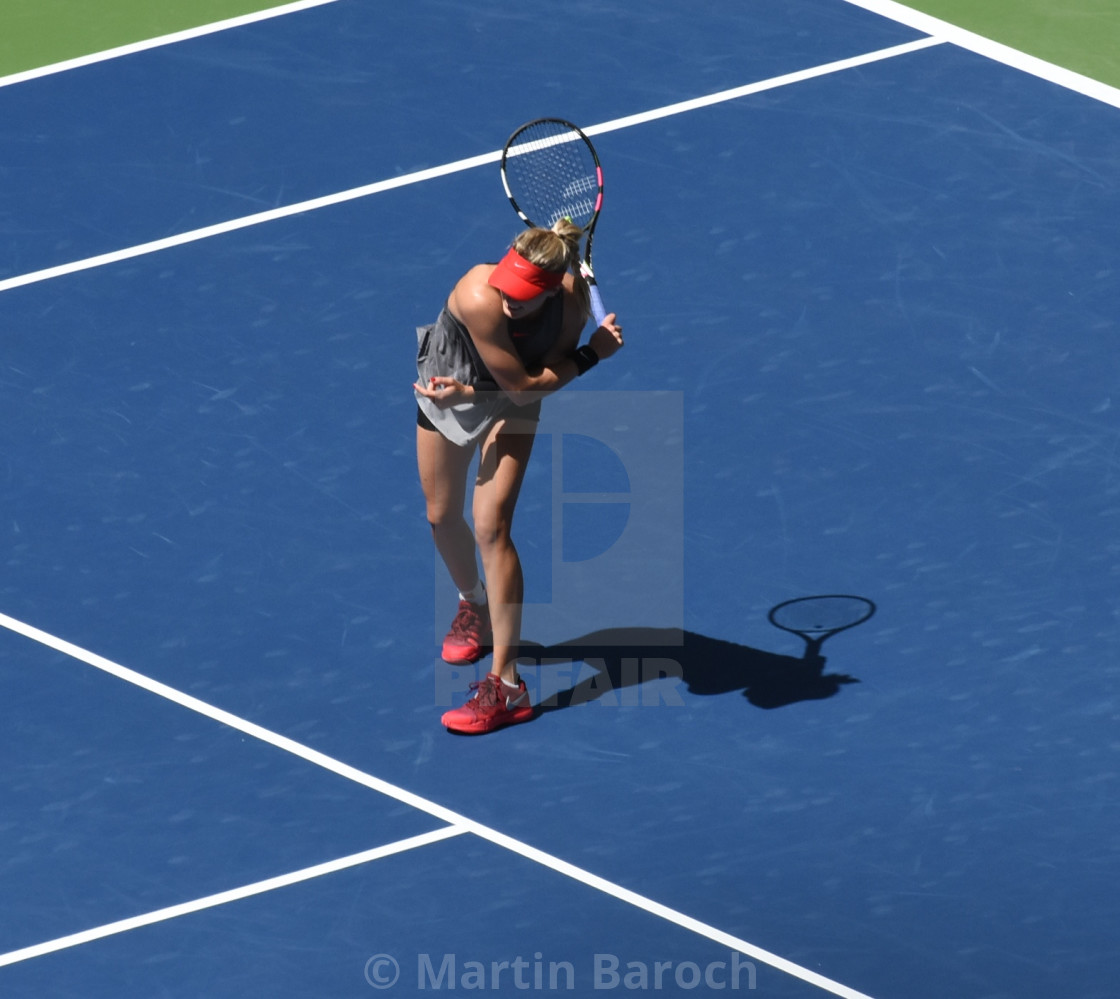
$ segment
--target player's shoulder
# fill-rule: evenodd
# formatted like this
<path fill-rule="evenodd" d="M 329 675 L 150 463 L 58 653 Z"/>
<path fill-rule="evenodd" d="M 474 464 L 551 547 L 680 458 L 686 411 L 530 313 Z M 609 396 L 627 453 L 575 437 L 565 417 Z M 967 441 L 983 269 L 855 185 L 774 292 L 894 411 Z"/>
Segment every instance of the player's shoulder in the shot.
<path fill-rule="evenodd" d="M 494 288 L 488 284 L 488 280 L 494 268 L 495 264 L 481 264 L 473 267 L 462 276 L 455 286 L 449 300 L 452 312 L 470 327 L 476 324 L 489 325 L 502 316 L 500 296 Z"/>
<path fill-rule="evenodd" d="M 481 302 L 485 302 L 493 299 L 495 291 L 489 284 L 488 280 L 494 268 L 494 264 L 481 264 L 471 267 L 458 281 L 453 288 L 453 294 L 456 298 L 475 300 Z"/>

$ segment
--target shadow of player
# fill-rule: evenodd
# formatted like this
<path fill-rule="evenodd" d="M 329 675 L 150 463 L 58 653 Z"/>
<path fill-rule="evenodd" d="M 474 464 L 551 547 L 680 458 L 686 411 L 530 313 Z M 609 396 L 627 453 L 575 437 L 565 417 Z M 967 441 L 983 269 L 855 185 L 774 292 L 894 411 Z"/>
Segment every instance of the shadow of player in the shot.
<path fill-rule="evenodd" d="M 524 645 L 518 662 L 540 666 L 543 680 L 550 665 L 583 662 L 594 671 L 572 687 L 543 699 L 538 709 L 542 713 L 566 708 L 612 695 L 625 704 L 638 702 L 633 692 L 628 699 L 626 691 L 648 682 L 674 677 L 684 682 L 689 693 L 700 695 L 725 694 L 740 690 L 752 705 L 768 710 L 803 701 L 818 700 L 835 696 L 843 685 L 859 682 L 851 676 L 824 672 L 826 660 L 817 651 L 800 658 L 777 654 L 679 629 L 622 628 L 599 631 L 551 646 Z"/>

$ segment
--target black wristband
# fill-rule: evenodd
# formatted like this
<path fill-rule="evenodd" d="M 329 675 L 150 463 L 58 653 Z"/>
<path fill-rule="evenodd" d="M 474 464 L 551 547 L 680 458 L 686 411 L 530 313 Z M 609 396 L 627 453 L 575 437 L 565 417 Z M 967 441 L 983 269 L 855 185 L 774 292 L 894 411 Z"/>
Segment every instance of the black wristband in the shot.
<path fill-rule="evenodd" d="M 573 359 L 577 367 L 577 375 L 581 376 L 591 369 L 599 362 L 600 358 L 590 345 L 586 344 L 577 348 L 573 355 Z"/>

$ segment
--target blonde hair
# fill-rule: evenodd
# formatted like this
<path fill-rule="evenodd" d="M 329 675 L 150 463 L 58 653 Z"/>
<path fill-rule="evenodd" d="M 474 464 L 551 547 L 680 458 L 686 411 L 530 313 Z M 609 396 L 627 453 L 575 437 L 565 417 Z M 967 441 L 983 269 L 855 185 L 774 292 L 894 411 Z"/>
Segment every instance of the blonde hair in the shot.
<path fill-rule="evenodd" d="M 512 247 L 517 253 L 539 268 L 556 273 L 570 270 L 575 277 L 574 288 L 576 297 L 585 317 L 590 314 L 590 298 L 587 283 L 580 273 L 580 253 L 583 230 L 568 219 L 560 218 L 550 229 L 530 228 L 520 233 L 513 242 Z"/>

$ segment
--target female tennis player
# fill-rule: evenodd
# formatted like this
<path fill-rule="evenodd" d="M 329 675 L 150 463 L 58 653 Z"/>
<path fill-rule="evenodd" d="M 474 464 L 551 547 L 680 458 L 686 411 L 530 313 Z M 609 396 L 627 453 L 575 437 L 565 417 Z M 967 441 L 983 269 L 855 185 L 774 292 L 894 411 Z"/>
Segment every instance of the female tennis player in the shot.
<path fill-rule="evenodd" d="M 481 660 L 488 645 L 493 649 L 492 667 L 485 679 L 471 685 L 473 693 L 465 705 L 442 715 L 443 725 L 455 732 L 481 733 L 531 718 L 534 710 L 517 670 L 523 597 L 523 570 L 511 536 L 513 513 L 532 448 L 543 397 L 562 388 L 623 346 L 622 329 L 610 313 L 582 347 L 577 345 L 590 312 L 587 285 L 578 272 L 581 229 L 564 219 L 550 229 L 532 228 L 520 233 L 500 263 L 475 265 L 455 284 L 435 324 L 418 329 L 417 432 L 418 467 L 434 543 L 460 595 L 459 610 L 443 643 L 442 656 L 449 663 L 468 664 Z M 479 455 L 472 500 L 473 532 L 464 513 L 469 470 L 476 451 Z"/>

